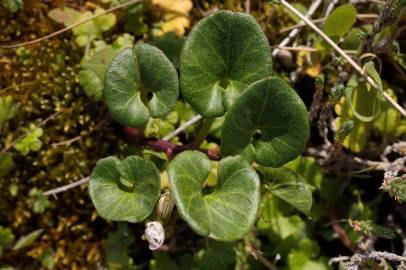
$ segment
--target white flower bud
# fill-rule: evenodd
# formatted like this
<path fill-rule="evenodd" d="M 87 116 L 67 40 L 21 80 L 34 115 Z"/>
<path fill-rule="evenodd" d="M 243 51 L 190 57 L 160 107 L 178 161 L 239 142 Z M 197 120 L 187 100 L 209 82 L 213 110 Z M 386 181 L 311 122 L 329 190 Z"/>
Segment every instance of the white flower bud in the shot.
<path fill-rule="evenodd" d="M 149 249 L 154 250 L 159 249 L 162 245 L 163 244 L 165 239 L 165 235 L 164 230 L 162 224 L 156 221 L 152 221 L 154 222 L 147 222 L 146 225 L 145 234 L 146 238 L 149 243 Z"/>

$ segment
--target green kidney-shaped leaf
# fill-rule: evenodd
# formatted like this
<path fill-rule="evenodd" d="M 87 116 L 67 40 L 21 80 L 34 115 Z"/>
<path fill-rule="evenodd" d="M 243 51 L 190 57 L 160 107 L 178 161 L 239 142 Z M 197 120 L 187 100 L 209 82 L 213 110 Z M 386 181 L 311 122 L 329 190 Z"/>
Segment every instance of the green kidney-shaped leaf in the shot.
<path fill-rule="evenodd" d="M 128 48 L 124 49 L 115 57 L 110 65 L 107 69 L 105 76 L 105 87 L 104 92 L 107 104 L 111 112 L 114 119 L 123 124 L 133 127 L 140 127 L 146 124 L 150 116 L 157 118 L 165 116 L 175 105 L 178 97 L 179 87 L 177 72 L 173 65 L 161 50 L 151 45 L 145 44 L 138 44 L 132 49 Z"/>
<path fill-rule="evenodd" d="M 196 111 L 208 118 L 221 116 L 229 109 L 234 101 L 249 84 L 263 78 L 271 75 L 272 69 L 271 50 L 267 38 L 256 21 L 252 16 L 242 13 L 235 13 L 228 11 L 219 11 L 202 20 L 194 27 L 184 45 L 181 55 L 180 64 L 181 88 L 183 95 Z"/>
<path fill-rule="evenodd" d="M 204 194 L 203 189 L 211 169 L 211 162 L 203 153 L 196 151 L 187 151 L 178 155 L 169 165 L 168 173 L 172 190 L 178 210 L 182 216 L 197 233 L 222 241 L 229 241 L 242 238 L 249 230 L 256 218 L 260 198 L 259 179 L 254 169 L 246 162 L 239 157 L 229 157 L 221 160 L 219 164 L 217 173 L 218 177 L 218 182 L 213 192 L 209 194 Z"/>
<path fill-rule="evenodd" d="M 233 106 L 226 116 L 222 131 L 222 141 L 221 148 L 222 154 L 226 156 L 231 155 L 246 154 L 254 161 L 265 166 L 278 167 L 294 159 L 304 150 L 309 134 L 309 127 L 307 119 L 307 114 L 305 106 L 300 98 L 292 88 L 284 80 L 274 77 L 270 79 L 264 79 L 254 83 L 248 87 L 246 91 L 238 98 Z"/>
<path fill-rule="evenodd" d="M 312 204 L 312 186 L 307 183 L 305 179 L 295 172 L 287 168 L 282 167 L 280 168 L 269 168 L 265 169 L 268 178 L 271 182 L 270 191 L 273 195 L 283 200 L 291 205 L 306 215 L 310 216 Z"/>
<path fill-rule="evenodd" d="M 102 82 L 104 81 L 105 74 L 108 67 L 119 52 L 119 50 L 111 47 L 106 47 L 94 53 L 90 58 L 84 65 L 87 68 L 93 71 Z"/>
<path fill-rule="evenodd" d="M 102 98 L 103 94 L 103 87 L 104 89 L 103 83 L 96 73 L 91 70 L 85 69 L 84 70 L 80 70 L 78 74 L 79 83 L 83 88 L 87 96 L 89 97 L 93 96 L 96 100 L 100 100 Z"/>
<path fill-rule="evenodd" d="M 117 221 L 140 222 L 150 215 L 153 210 L 160 193 L 160 179 L 158 171 L 153 163 L 136 156 L 131 156 L 121 161 L 115 157 L 110 157 L 100 160 L 93 171 L 89 186 L 89 191 L 91 199 L 99 215 L 106 219 Z"/>
<path fill-rule="evenodd" d="M 345 35 L 349 31 L 350 31 L 353 25 L 356 21 L 356 17 L 357 13 L 356 10 L 352 4 L 346 4 L 342 5 L 336 9 L 330 14 L 325 23 L 323 28 L 323 32 L 334 40 L 337 41 Z"/>

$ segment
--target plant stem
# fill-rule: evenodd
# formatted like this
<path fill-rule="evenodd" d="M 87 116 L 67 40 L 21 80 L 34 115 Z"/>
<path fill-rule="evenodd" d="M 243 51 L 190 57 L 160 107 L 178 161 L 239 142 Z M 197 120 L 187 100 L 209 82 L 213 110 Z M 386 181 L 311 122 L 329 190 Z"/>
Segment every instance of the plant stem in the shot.
<path fill-rule="evenodd" d="M 219 161 L 220 157 L 217 149 L 205 150 L 200 149 L 190 144 L 186 145 L 175 144 L 162 139 L 144 138 L 140 130 L 135 128 L 124 127 L 124 133 L 133 139 L 137 144 L 141 145 L 146 146 L 156 151 L 160 152 L 164 152 L 167 156 L 169 160 L 173 159 L 176 155 L 184 151 L 188 150 L 192 150 L 192 149 L 200 151 L 206 154 L 210 158 L 208 159 Z"/>
<path fill-rule="evenodd" d="M 288 47 L 290 46 L 284 47 L 273 47 L 281 50 L 294 51 L 299 51 L 314 52 L 318 52 L 322 50 L 323 49 L 319 49 L 311 47 L 303 46 L 299 45 L 295 47 Z M 356 54 L 359 52 L 355 50 L 345 50 L 346 53 L 351 54 Z"/>
<path fill-rule="evenodd" d="M 245 0 L 245 12 L 249 14 L 250 12 L 251 1 L 249 0 Z"/>
<path fill-rule="evenodd" d="M 124 127 L 124 132 L 135 140 L 138 144 L 146 146 L 156 151 L 163 152 L 167 155 L 169 159 L 173 159 L 174 156 L 182 152 L 187 150 L 194 149 L 198 150 L 206 154 L 210 158 L 208 159 L 219 161 L 220 157 L 216 150 L 204 150 L 198 149 L 190 145 L 180 145 L 169 142 L 165 140 L 148 139 L 143 137 L 142 130 L 128 127 Z M 55 195 L 89 182 L 90 180 L 90 175 L 79 180 L 69 184 L 46 191 L 41 195 L 46 196 Z M 201 119 L 201 117 L 196 116 L 194 117 L 199 119 L 197 121 Z"/>
<path fill-rule="evenodd" d="M 191 144 L 192 147 L 199 147 L 206 137 L 209 132 L 212 125 L 214 121 L 214 119 L 205 119 L 201 128 Z"/>
<path fill-rule="evenodd" d="M 88 176 L 79 180 L 64 186 L 63 186 L 53 189 L 47 191 L 42 194 L 44 196 L 55 195 L 59 193 L 61 193 L 73 188 L 89 182 L 90 180 L 90 176 Z"/>
<path fill-rule="evenodd" d="M 331 39 L 320 29 L 310 20 L 306 17 L 299 11 L 289 3 L 285 0 L 281 0 L 281 4 L 291 11 L 306 23 L 310 27 L 317 33 L 345 59 L 360 75 L 364 77 L 371 86 L 379 91 L 379 88 L 377 84 L 363 69 L 360 65 L 359 65 L 345 52 Z M 383 96 L 406 118 L 406 110 L 404 109 L 393 99 L 385 92 L 383 92 Z"/>
<path fill-rule="evenodd" d="M 340 1 L 338 0 L 332 0 L 327 7 L 325 14 L 326 19 L 327 18 L 333 10 L 335 5 Z"/>
<path fill-rule="evenodd" d="M 299 28 L 294 28 L 289 34 L 279 45 L 278 47 L 284 47 L 289 44 L 292 39 L 298 34 L 300 30 Z M 306 19 L 311 17 L 313 14 L 317 9 L 322 2 L 321 0 L 314 0 L 311 5 L 306 14 Z M 278 49 L 277 49 L 273 51 L 272 54 L 273 57 L 277 56 L 280 50 Z M 303 18 L 302 21 L 298 24 L 303 23 Z"/>
<path fill-rule="evenodd" d="M 280 34 L 281 34 L 292 30 L 298 28 L 302 28 L 306 26 L 306 23 L 302 22 L 294 25 L 283 28 L 277 33 Z M 358 20 L 362 20 L 375 19 L 379 18 L 379 15 L 377 14 L 357 14 L 357 16 L 356 16 Z M 324 22 L 327 20 L 328 16 L 325 16 L 325 17 L 317 19 L 311 20 L 314 24 L 319 24 Z"/>
<path fill-rule="evenodd" d="M 162 139 L 166 141 L 169 141 L 176 136 L 186 129 L 192 125 L 196 123 L 202 119 L 202 116 L 200 115 L 196 115 L 198 116 L 195 116 L 189 120 L 172 132 L 168 134 L 164 137 Z"/>

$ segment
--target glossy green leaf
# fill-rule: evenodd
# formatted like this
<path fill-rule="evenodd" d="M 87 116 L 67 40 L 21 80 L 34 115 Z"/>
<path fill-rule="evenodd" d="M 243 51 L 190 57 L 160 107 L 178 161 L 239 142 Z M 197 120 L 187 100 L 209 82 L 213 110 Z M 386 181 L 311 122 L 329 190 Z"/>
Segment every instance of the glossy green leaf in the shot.
<path fill-rule="evenodd" d="M 343 98 L 336 106 L 335 110 L 339 117 L 336 120 L 336 125 L 339 130 L 345 122 L 351 120 L 354 122 L 354 126 L 343 143 L 345 147 L 350 149 L 354 152 L 359 152 L 366 146 L 369 134 L 372 128 L 376 129 L 379 133 L 389 136 L 399 136 L 405 133 L 406 129 L 406 123 L 404 119 L 403 121 L 401 115 L 386 99 L 380 98 L 380 112 L 372 122 L 363 122 L 356 117 L 349 106 L 347 100 Z M 372 98 L 378 93 L 375 90 L 367 91 L 365 84 L 362 84 L 354 89 L 353 98 L 352 102 L 355 109 L 363 114 L 368 115 L 372 114 L 371 110 L 378 105 L 369 106 L 370 102 L 374 102 Z M 398 100 L 392 89 L 388 88 L 384 91 L 396 101 Z"/>
<path fill-rule="evenodd" d="M 138 44 L 132 49 L 123 49 L 113 60 L 106 72 L 105 79 L 105 87 L 104 92 L 107 104 L 114 119 L 123 124 L 133 127 L 140 127 L 146 124 L 150 116 L 157 118 L 163 117 L 175 106 L 179 91 L 177 71 L 162 51 L 152 45 L 144 44 Z"/>
<path fill-rule="evenodd" d="M 310 212 L 312 204 L 311 186 L 305 183 L 301 182 L 289 182 L 285 183 L 281 183 L 272 185 L 271 190 L 272 194 L 283 200 L 287 202 L 296 208 L 300 211 L 309 216 L 310 216 Z"/>
<path fill-rule="evenodd" d="M 285 165 L 285 167 L 290 169 L 301 175 L 308 183 L 318 188 L 320 188 L 322 184 L 323 178 L 323 176 L 320 168 L 316 162 L 316 159 L 313 157 L 303 156 L 299 156 L 299 157 Z"/>
<path fill-rule="evenodd" d="M 157 47 L 162 50 L 171 61 L 177 69 L 178 67 L 179 69 L 180 62 L 179 64 L 181 50 L 185 41 L 185 37 L 177 37 L 175 33 L 173 32 L 168 32 L 163 35 L 159 37 L 156 37 L 151 44 Z"/>
<path fill-rule="evenodd" d="M 305 105 L 293 89 L 284 80 L 274 77 L 256 82 L 249 86 L 245 92 L 238 98 L 226 117 L 222 131 L 222 139 L 221 150 L 224 156 L 246 153 L 251 159 L 264 166 L 278 167 L 294 159 L 304 150 L 309 134 L 309 127 Z"/>
<path fill-rule="evenodd" d="M 181 215 L 197 233 L 219 240 L 226 241 L 236 240 L 241 238 L 248 232 L 255 220 L 259 204 L 260 193 L 259 188 L 260 182 L 255 170 L 246 162 L 239 157 L 229 157 L 221 160 L 219 164 L 217 174 L 218 180 L 213 192 L 204 195 L 203 189 L 211 169 L 211 163 L 207 156 L 200 152 L 196 151 L 187 151 L 180 154 L 170 163 L 168 172 L 171 188 L 178 210 Z"/>
<path fill-rule="evenodd" d="M 365 33 L 361 28 L 357 28 L 353 27 L 348 33 L 344 39 L 344 40 L 341 45 L 342 49 L 349 50 L 358 50 L 361 45 L 363 40 L 362 35 L 365 35 Z"/>
<path fill-rule="evenodd" d="M 330 14 L 325 23 L 323 28 L 323 32 L 330 37 L 335 41 L 337 41 L 345 35 L 349 31 L 350 31 L 353 25 L 356 21 L 356 17 L 357 13 L 353 5 L 351 4 L 345 4 L 337 8 Z"/>
<path fill-rule="evenodd" d="M 94 53 L 88 61 L 86 62 L 85 67 L 93 71 L 102 82 L 104 81 L 105 74 L 108 67 L 110 65 L 114 58 L 119 52 L 120 51 L 111 47 L 107 47 L 105 48 L 100 50 Z"/>
<path fill-rule="evenodd" d="M 91 70 L 90 70 L 84 69 L 86 70 L 80 70 L 78 74 L 79 83 L 83 88 L 85 92 L 88 97 L 93 97 L 97 100 L 101 99 L 103 95 L 103 88 L 104 88 L 102 80 L 96 75 L 96 73 Z"/>
<path fill-rule="evenodd" d="M 140 222 L 150 215 L 153 210 L 160 193 L 160 179 L 158 171 L 153 163 L 136 156 L 131 156 L 121 161 L 115 157 L 110 157 L 100 160 L 97 164 L 92 173 L 89 188 L 90 197 L 99 215 L 106 219 L 117 221 Z"/>
<path fill-rule="evenodd" d="M 386 99 L 381 99 L 381 112 L 374 121 L 373 124 L 374 128 L 376 129 L 384 135 L 395 136 L 398 134 L 406 134 L 404 120 L 402 120 L 402 116 L 399 111 L 390 104 Z M 398 101 L 397 97 L 392 89 L 388 88 L 384 91 L 396 102 Z M 403 133 L 402 131 L 403 128 Z"/>
<path fill-rule="evenodd" d="M 297 173 L 287 168 L 284 167 L 280 168 L 261 168 L 261 172 L 265 173 L 265 177 L 271 184 L 269 188 L 270 192 L 275 196 L 291 205 L 306 215 L 310 215 L 312 204 L 312 187 Z"/>
<path fill-rule="evenodd" d="M 373 79 L 376 83 L 378 85 L 379 91 L 383 92 L 383 84 L 380 76 L 378 72 L 375 68 L 375 66 L 374 62 L 370 61 L 366 63 L 365 63 L 363 67 L 363 68 L 368 75 L 373 78 Z M 368 90 L 371 90 L 368 88 L 372 87 L 368 84 L 367 83 Z"/>
<path fill-rule="evenodd" d="M 335 111 L 338 116 L 335 121 L 338 130 L 346 121 L 352 120 L 354 125 L 350 132 L 343 142 L 343 146 L 349 149 L 354 152 L 360 152 L 365 146 L 367 142 L 367 138 L 370 128 L 368 123 L 365 123 L 356 118 L 347 101 L 347 98 L 342 98 L 339 103 L 335 106 Z M 368 97 L 368 92 L 364 84 L 357 87 L 354 91 L 352 102 L 355 109 L 364 113 L 370 114 L 371 106 L 367 105 L 370 100 Z"/>
<path fill-rule="evenodd" d="M 257 226 L 258 229 L 267 233 L 269 238 L 275 245 L 281 243 L 281 240 L 292 238 L 297 240 L 305 234 L 305 230 L 306 226 L 305 222 L 297 215 L 291 215 L 290 211 L 288 215 L 284 213 L 287 212 L 282 206 L 288 204 L 281 204 L 281 200 L 269 193 L 269 195 L 263 197 L 263 201 L 260 212 L 259 216 L 263 218 L 258 219 Z"/>
<path fill-rule="evenodd" d="M 15 250 L 24 248 L 29 246 L 32 244 L 39 238 L 43 231 L 43 229 L 39 229 L 32 232 L 27 235 L 20 237 L 17 241 L 13 248 Z"/>
<path fill-rule="evenodd" d="M 188 37 L 182 50 L 180 62 L 181 89 L 185 98 L 197 112 L 208 118 L 221 116 L 230 108 L 234 101 L 245 89 L 251 83 L 271 75 L 272 69 L 271 50 L 267 38 L 256 21 L 252 16 L 242 13 L 235 13 L 228 11 L 219 11 L 202 20 L 195 26 Z"/>
<path fill-rule="evenodd" d="M 297 24 L 301 22 L 301 19 L 295 14 L 291 11 L 289 9 L 285 8 L 285 11 L 288 15 L 290 19 L 291 19 Z M 292 3 L 292 4 L 300 13 L 305 14 L 307 13 L 307 8 L 303 4 L 297 3 Z"/>

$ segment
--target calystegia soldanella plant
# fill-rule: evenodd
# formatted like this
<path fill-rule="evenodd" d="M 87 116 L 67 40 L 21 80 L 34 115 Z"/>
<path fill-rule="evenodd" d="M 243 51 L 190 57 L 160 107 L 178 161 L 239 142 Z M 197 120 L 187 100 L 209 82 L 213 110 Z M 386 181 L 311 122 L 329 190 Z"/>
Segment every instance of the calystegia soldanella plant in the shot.
<path fill-rule="evenodd" d="M 172 111 L 181 93 L 183 99 L 209 123 L 220 117 L 225 118 L 221 128 L 221 158 L 216 169 L 216 183 L 208 188 L 207 179 L 213 169 L 211 161 L 205 153 L 191 148 L 180 152 L 166 165 L 169 178 L 169 193 L 161 189 L 160 173 L 154 164 L 138 156 L 129 156 L 122 160 L 115 157 L 107 157 L 98 162 L 91 176 L 89 190 L 92 201 L 101 217 L 115 221 L 140 222 L 160 219 L 159 213 L 153 211 L 156 207 L 160 209 L 172 201 L 180 215 L 196 233 L 221 241 L 229 241 L 244 238 L 256 220 L 260 202 L 260 179 L 256 167 L 279 167 L 296 158 L 304 149 L 310 133 L 306 109 L 302 101 L 288 82 L 272 73 L 271 49 L 267 38 L 254 18 L 248 14 L 226 11 L 218 11 L 198 22 L 189 35 L 181 51 L 179 77 L 177 70 L 161 50 L 144 42 L 103 57 L 104 65 L 99 61 L 96 67 L 104 82 L 104 98 L 113 117 L 119 123 L 142 131 L 150 118 L 162 118 Z M 298 187 L 305 202 L 294 206 L 309 215 L 311 204 L 311 194 L 304 184 Z M 155 241 L 163 237 L 163 232 L 157 235 L 155 227 L 148 224 L 146 232 L 147 236 L 156 233 Z M 280 182 L 281 187 L 274 192 L 283 198 L 286 191 Z M 161 193 L 169 194 L 169 198 L 162 204 L 160 198 Z M 98 61 L 96 54 L 93 63 Z"/>

